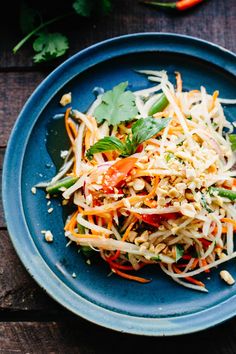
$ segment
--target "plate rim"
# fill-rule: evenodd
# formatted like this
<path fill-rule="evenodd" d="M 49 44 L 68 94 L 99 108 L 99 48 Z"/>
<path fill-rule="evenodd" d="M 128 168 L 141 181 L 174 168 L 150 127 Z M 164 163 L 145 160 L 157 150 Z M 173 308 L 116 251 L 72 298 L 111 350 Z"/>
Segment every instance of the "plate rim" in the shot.
<path fill-rule="evenodd" d="M 11 131 L 4 158 L 2 181 L 2 195 L 4 214 L 11 241 L 19 258 L 28 272 L 40 286 L 56 301 L 70 311 L 87 320 L 101 326 L 118 331 L 133 334 L 152 336 L 163 336 L 178 335 L 197 332 L 217 325 L 236 315 L 236 295 L 210 308 L 194 313 L 177 317 L 159 318 L 149 318 L 127 315 L 106 309 L 87 300 L 70 289 L 49 267 L 35 245 L 28 229 L 21 200 L 21 175 L 24 153 L 20 156 L 22 160 L 17 162 L 19 175 L 15 183 L 18 187 L 17 201 L 19 205 L 19 212 L 15 221 L 11 222 L 10 213 L 14 200 L 9 199 L 9 190 L 8 181 L 12 179 L 11 172 L 13 165 L 12 154 L 15 148 L 13 143 L 25 117 L 46 87 L 50 88 L 41 105 L 35 112 L 31 120 L 31 126 L 24 135 L 24 139 L 20 142 L 20 150 L 24 152 L 31 132 L 41 112 L 56 93 L 63 86 L 75 76 L 102 61 L 128 53 L 124 51 L 124 45 L 131 42 L 147 42 L 136 49 L 141 51 L 149 45 L 149 50 L 158 50 L 157 46 L 167 49 L 170 42 L 179 45 L 178 50 L 174 47 L 170 48 L 169 52 L 180 53 L 180 49 L 190 49 L 185 54 L 199 57 L 204 60 L 212 62 L 214 57 L 214 64 L 236 76 L 236 54 L 214 43 L 196 37 L 165 32 L 142 32 L 110 38 L 92 45 L 78 52 L 67 59 L 57 67 L 37 86 L 24 105 Z M 27 256 L 22 250 L 22 245 L 16 236 L 17 232 L 28 235 Z M 78 60 L 91 54 L 90 62 L 79 67 L 81 71 L 72 72 Z M 214 316 L 220 308 L 225 309 L 220 319 Z M 69 292 L 75 300 L 70 304 L 65 300 Z M 164 43 L 153 43 L 154 38 L 161 39 Z M 206 313 L 212 319 L 206 323 L 205 318 Z M 227 67 L 221 64 L 226 61 Z M 187 324 L 191 319 L 191 327 Z M 106 57 L 107 53 L 111 52 L 109 57 Z M 133 46 L 130 53 L 134 52 Z M 101 49 L 105 49 L 101 55 Z M 62 72 L 61 78 L 57 80 Z M 93 62 L 94 58 L 98 60 Z M 198 317 L 202 315 L 203 319 Z"/>

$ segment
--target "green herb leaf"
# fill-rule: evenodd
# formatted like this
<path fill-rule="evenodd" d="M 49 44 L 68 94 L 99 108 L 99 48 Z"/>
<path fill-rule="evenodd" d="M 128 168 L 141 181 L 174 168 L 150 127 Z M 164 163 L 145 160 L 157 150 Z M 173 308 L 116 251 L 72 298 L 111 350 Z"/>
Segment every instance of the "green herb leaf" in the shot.
<path fill-rule="evenodd" d="M 20 27 L 22 31 L 24 34 L 28 34 L 30 32 L 35 28 L 37 20 L 40 18 L 38 11 L 34 9 L 29 7 L 25 1 L 22 1 L 21 3 L 20 14 Z"/>
<path fill-rule="evenodd" d="M 77 0 L 73 2 L 73 7 L 77 14 L 79 14 L 81 16 L 87 17 L 91 16 L 91 14 L 96 12 L 96 14 L 99 13 L 103 15 L 107 15 L 110 12 L 111 8 L 111 0 Z"/>
<path fill-rule="evenodd" d="M 110 151 L 116 150 L 120 152 L 122 157 L 126 157 L 131 155 L 135 153 L 138 146 L 142 143 L 150 138 L 155 135 L 167 126 L 171 118 L 156 119 L 156 118 L 149 117 L 147 118 L 141 118 L 133 124 L 131 129 L 132 133 L 132 137 L 128 136 L 123 144 L 117 137 L 106 137 L 100 140 L 96 143 L 87 151 L 86 155 L 90 160 L 94 153 Z"/>
<path fill-rule="evenodd" d="M 73 3 L 73 7 L 77 14 L 78 14 L 85 17 L 89 17 L 91 14 L 93 8 L 93 4 L 92 1 L 86 0 L 77 0 Z"/>
<path fill-rule="evenodd" d="M 90 160 L 94 154 L 97 153 L 110 151 L 117 150 L 121 152 L 124 152 L 125 150 L 125 146 L 118 138 L 114 137 L 106 137 L 100 140 L 96 143 L 87 151 L 86 155 Z"/>
<path fill-rule="evenodd" d="M 38 63 L 53 59 L 59 57 L 65 53 L 69 46 L 67 37 L 59 33 L 48 33 L 44 32 L 39 34 L 37 39 L 34 41 L 33 46 L 34 50 L 39 53 L 37 53 L 33 58 L 35 63 Z"/>
<path fill-rule="evenodd" d="M 172 118 L 166 118 L 158 119 L 150 117 L 146 118 L 142 118 L 138 120 L 133 124 L 132 129 L 132 144 L 136 145 L 136 147 L 143 142 L 149 139 L 158 133 L 166 127 L 171 119 Z"/>
<path fill-rule="evenodd" d="M 99 124 L 104 120 L 104 119 L 108 121 L 109 125 L 116 125 L 123 121 L 128 121 L 132 119 L 137 115 L 138 111 L 135 102 L 135 98 L 134 94 L 130 91 L 125 91 L 128 85 L 128 82 L 122 82 L 116 86 L 111 90 L 104 93 L 102 97 L 102 101 L 100 105 L 94 110 L 94 115 Z"/>
<path fill-rule="evenodd" d="M 231 145 L 232 150 L 235 151 L 236 149 L 236 134 L 233 134 L 229 135 L 229 138 Z"/>
<path fill-rule="evenodd" d="M 175 249 L 176 259 L 175 259 L 177 263 L 178 260 L 182 258 L 184 251 L 184 249 L 182 245 L 178 244 L 176 244 Z"/>

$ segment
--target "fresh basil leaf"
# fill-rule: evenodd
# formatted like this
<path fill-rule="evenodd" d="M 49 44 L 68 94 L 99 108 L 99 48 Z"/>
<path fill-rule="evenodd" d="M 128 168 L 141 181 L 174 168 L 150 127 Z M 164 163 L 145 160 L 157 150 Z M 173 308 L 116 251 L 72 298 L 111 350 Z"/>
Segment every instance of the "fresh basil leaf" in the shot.
<path fill-rule="evenodd" d="M 233 134 L 229 135 L 229 138 L 231 145 L 232 150 L 235 151 L 236 149 L 236 134 Z"/>
<path fill-rule="evenodd" d="M 165 128 L 168 124 L 171 119 L 172 118 L 164 118 L 160 119 L 149 117 L 145 118 L 142 118 L 136 121 L 136 122 L 132 127 L 132 141 L 133 145 L 136 145 L 136 147 L 140 144 L 149 139 Z"/>
<path fill-rule="evenodd" d="M 109 125 L 116 125 L 123 121 L 128 121 L 133 119 L 137 115 L 138 111 L 135 102 L 135 98 L 134 94 L 130 91 L 125 91 L 128 85 L 128 82 L 122 82 L 116 86 L 111 90 L 104 93 L 102 97 L 102 101 L 99 106 L 94 110 L 94 115 L 99 124 L 104 120 L 107 120 Z"/>
<path fill-rule="evenodd" d="M 96 143 L 87 151 L 86 156 L 89 158 L 87 159 L 91 159 L 94 154 L 97 153 L 110 151 L 117 150 L 121 152 L 124 152 L 125 150 L 125 146 L 118 138 L 114 137 L 106 137 L 100 140 Z"/>
<path fill-rule="evenodd" d="M 184 249 L 182 245 L 178 244 L 176 244 L 175 249 L 176 259 L 175 259 L 177 263 L 178 260 L 182 258 L 184 251 Z"/>

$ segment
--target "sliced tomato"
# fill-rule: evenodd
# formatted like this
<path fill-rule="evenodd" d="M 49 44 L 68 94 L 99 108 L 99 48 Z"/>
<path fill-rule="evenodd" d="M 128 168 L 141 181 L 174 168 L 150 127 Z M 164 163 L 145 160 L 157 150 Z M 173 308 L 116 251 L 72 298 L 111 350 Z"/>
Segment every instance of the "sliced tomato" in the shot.
<path fill-rule="evenodd" d="M 160 223 L 165 220 L 176 219 L 178 215 L 178 213 L 168 213 L 166 214 L 159 215 L 157 214 L 145 214 L 141 215 L 141 217 L 142 221 L 150 225 L 157 227 L 159 227 Z"/>
<path fill-rule="evenodd" d="M 207 240 L 203 238 L 199 238 L 199 240 L 202 244 L 204 247 L 208 248 L 211 244 L 212 242 Z"/>
<path fill-rule="evenodd" d="M 143 151 L 143 144 L 139 144 L 136 150 L 136 153 L 139 153 Z"/>
<path fill-rule="evenodd" d="M 137 161 L 137 158 L 131 157 L 127 157 L 117 162 L 110 167 L 104 177 L 103 182 L 103 187 L 104 191 L 108 193 L 113 191 L 114 186 L 115 187 L 120 187 L 124 180 L 132 169 Z"/>

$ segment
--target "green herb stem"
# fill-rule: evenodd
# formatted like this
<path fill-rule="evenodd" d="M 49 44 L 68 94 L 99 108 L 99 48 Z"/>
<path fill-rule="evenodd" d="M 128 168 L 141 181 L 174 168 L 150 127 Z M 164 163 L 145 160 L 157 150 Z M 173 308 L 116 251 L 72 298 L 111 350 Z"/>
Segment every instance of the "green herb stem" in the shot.
<path fill-rule="evenodd" d="M 33 30 L 20 41 L 13 49 L 13 53 L 15 54 L 29 39 L 39 31 L 47 26 L 60 20 L 72 14 L 71 11 L 70 13 L 64 14 L 42 23 L 37 27 Z"/>

